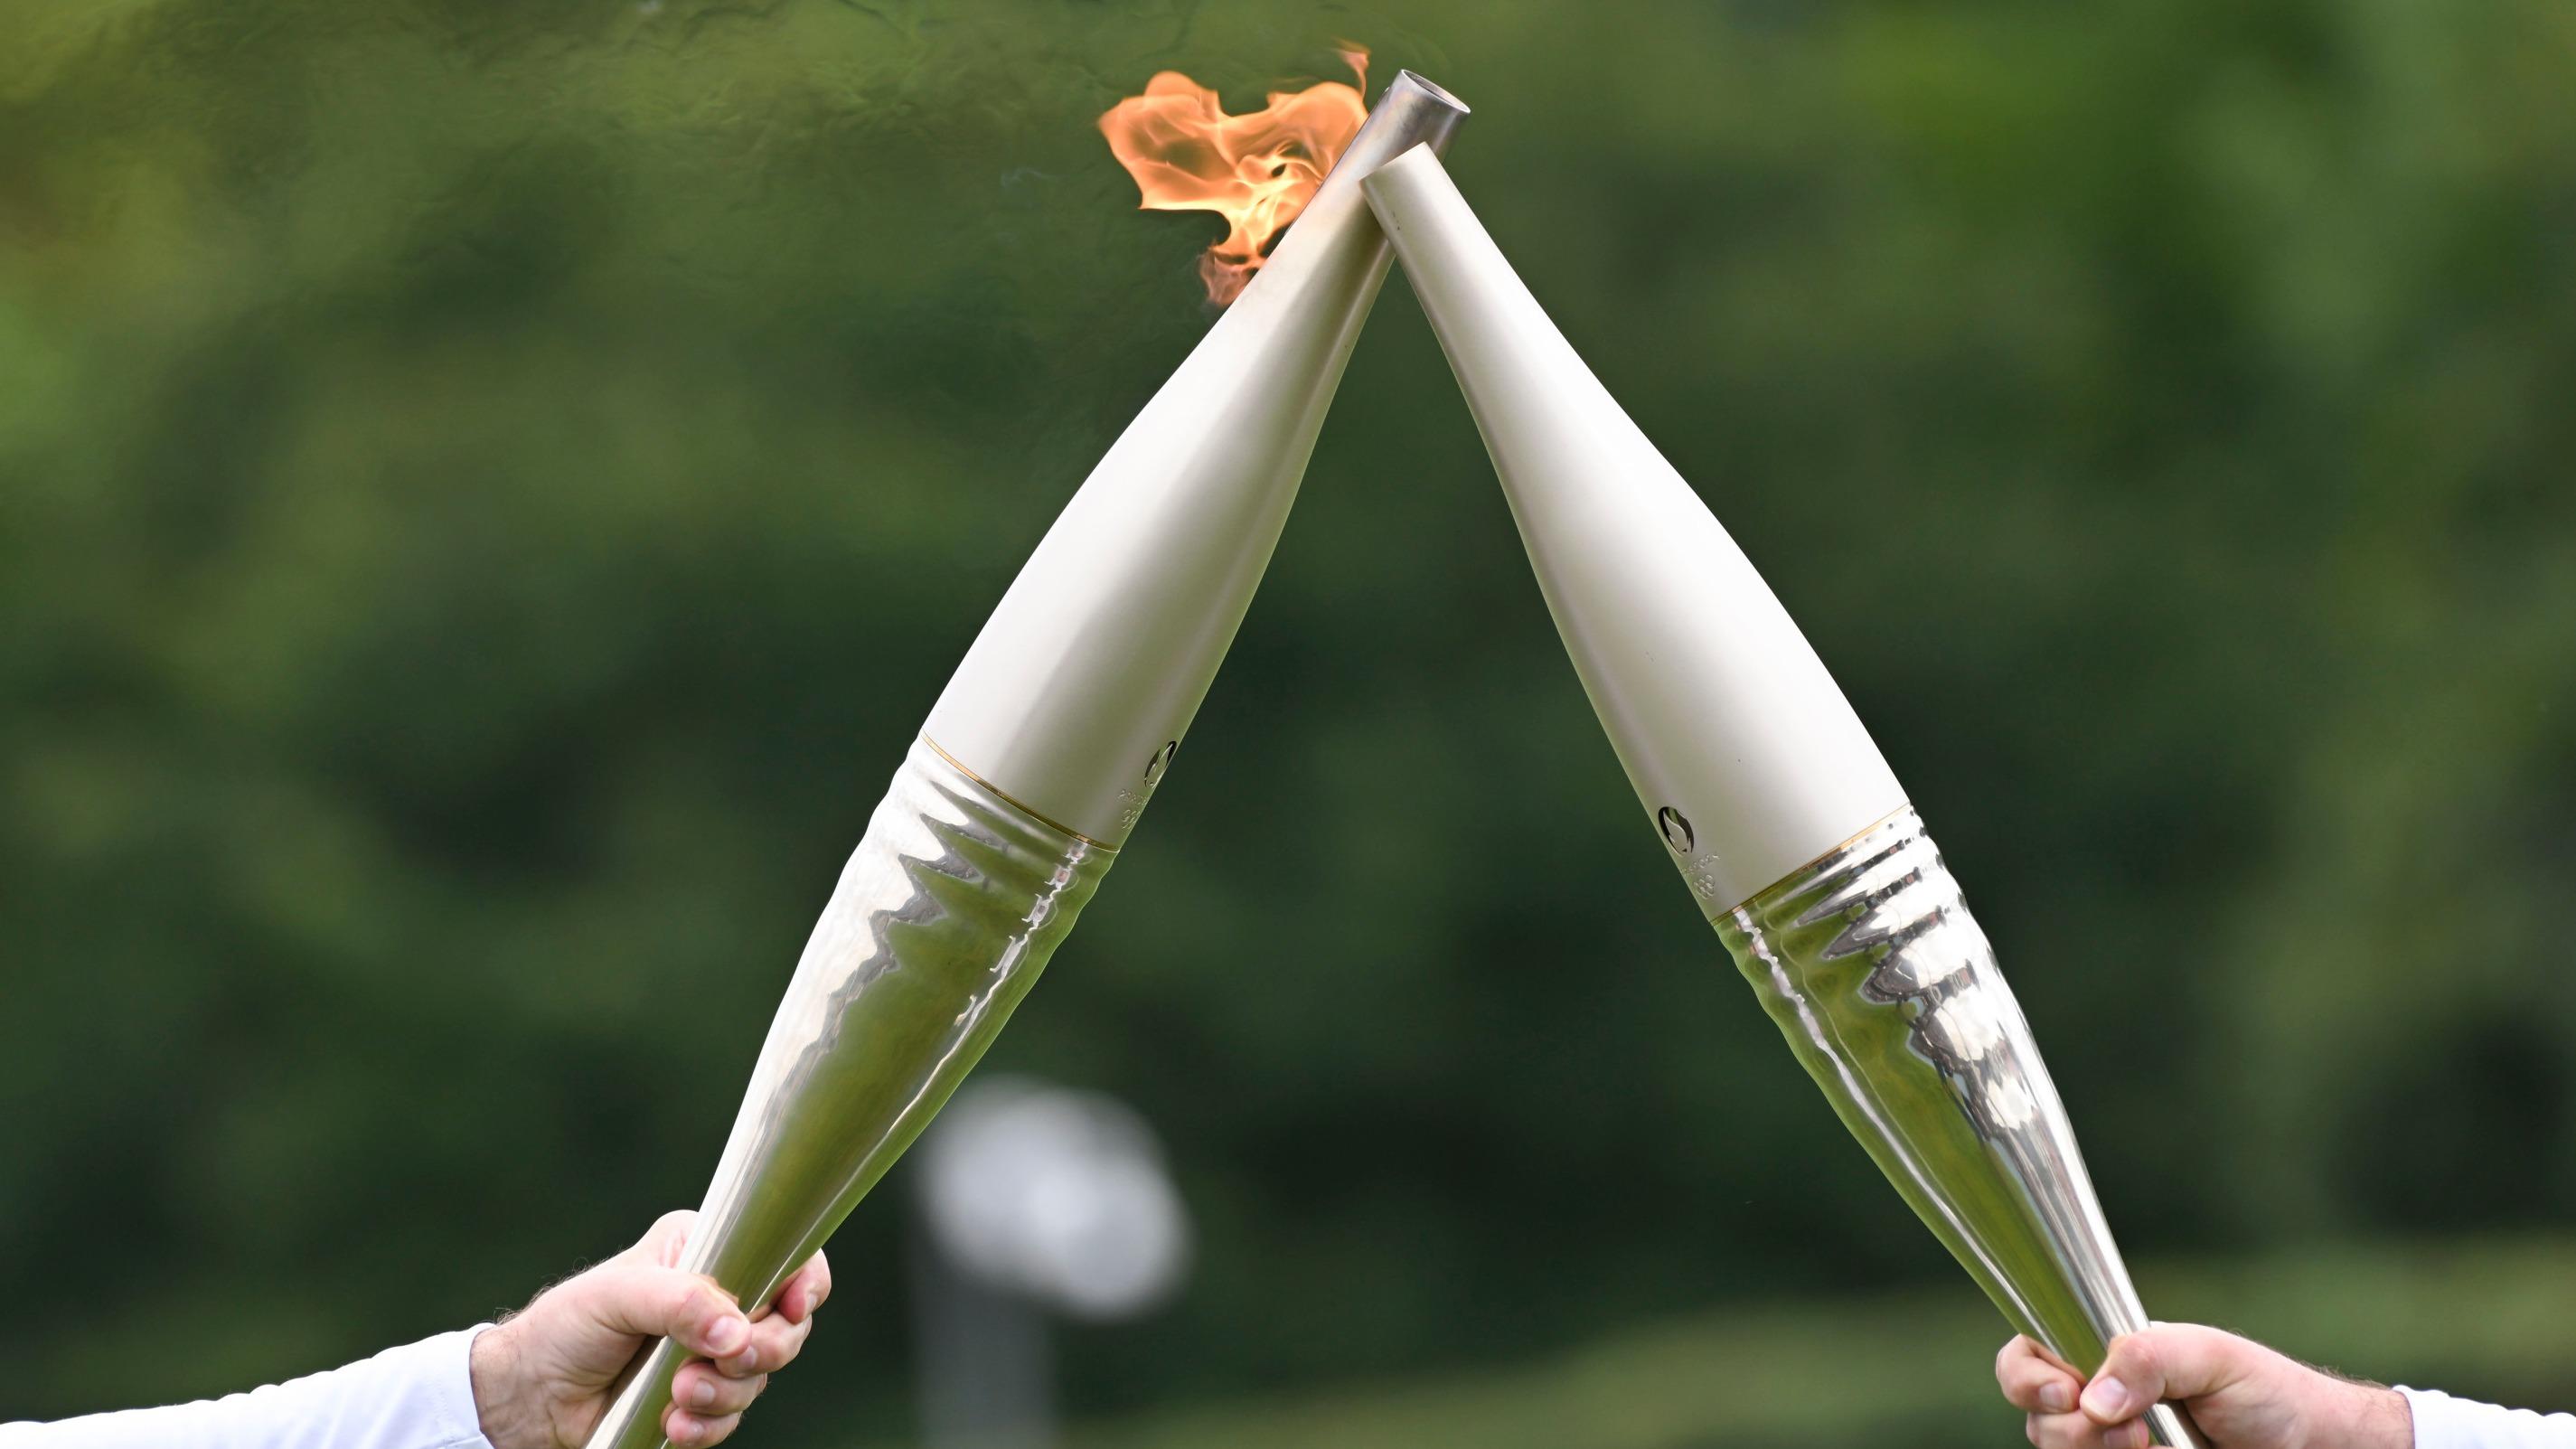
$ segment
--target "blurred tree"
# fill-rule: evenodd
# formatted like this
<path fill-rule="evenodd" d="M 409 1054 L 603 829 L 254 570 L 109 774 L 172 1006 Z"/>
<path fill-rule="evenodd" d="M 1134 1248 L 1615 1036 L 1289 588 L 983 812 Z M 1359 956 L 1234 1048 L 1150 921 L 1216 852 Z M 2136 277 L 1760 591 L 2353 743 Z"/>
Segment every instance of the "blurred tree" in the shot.
<path fill-rule="evenodd" d="M 1453 163 L 1543 301 L 1764 567 L 1863 710 L 1958 865 L 2055 1062 L 2123 1237 L 2152 1251 L 2576 1218 L 2576 1002 L 2551 919 L 2576 853 L 2576 510 L 2557 477 L 2576 448 L 2576 16 L 2546 3 L 1683 4 L 1406 1 L 1326 12 L 1229 0 L 622 5 L 9 0 L 0 72 L 0 930 L 11 1031 L 0 1061 L 0 1238 L 20 1267 L 0 1413 L 53 1414 L 239 1386 L 492 1312 L 699 1190 L 794 952 L 911 728 L 1055 508 L 1206 324 L 1192 269 L 1213 221 L 1138 212 L 1092 118 L 1165 66 L 1251 102 L 1356 38 L 1479 106 Z M 1075 1345 L 1076 1401 L 1101 1410 L 1532 1352 L 1685 1306 L 1912 1280 L 1965 1291 L 1770 1037 L 1656 850 L 1556 644 L 1448 373 L 1398 281 L 1354 364 L 1277 563 L 1170 789 L 996 1062 L 1121 1092 L 1166 1131 L 1206 1232 L 1200 1282 L 1172 1316 Z M 853 1220 L 822 1361 L 763 1406 L 769 1443 L 899 1434 L 906 1419 L 893 1196 Z"/>

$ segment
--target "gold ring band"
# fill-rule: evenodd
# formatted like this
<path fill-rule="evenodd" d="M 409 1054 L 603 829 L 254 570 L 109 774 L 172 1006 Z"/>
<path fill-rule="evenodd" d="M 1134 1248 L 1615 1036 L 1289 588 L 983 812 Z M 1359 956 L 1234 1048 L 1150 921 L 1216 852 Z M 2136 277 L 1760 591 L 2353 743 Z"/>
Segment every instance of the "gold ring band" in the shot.
<path fill-rule="evenodd" d="M 923 733 L 918 738 L 945 762 L 978 785 L 1031 818 L 1057 831 L 1101 850 L 1114 853 L 1119 847 L 1089 836 L 1045 815 L 1003 790 L 976 772 Z"/>

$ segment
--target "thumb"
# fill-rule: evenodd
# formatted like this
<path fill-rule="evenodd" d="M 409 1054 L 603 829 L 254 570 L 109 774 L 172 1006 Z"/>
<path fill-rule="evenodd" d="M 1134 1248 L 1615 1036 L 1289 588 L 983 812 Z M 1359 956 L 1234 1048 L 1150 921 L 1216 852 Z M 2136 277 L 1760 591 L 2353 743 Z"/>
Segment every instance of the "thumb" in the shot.
<path fill-rule="evenodd" d="M 2205 1326 L 2160 1324 L 2113 1340 L 2102 1367 L 2090 1378 L 2079 1403 L 2086 1416 L 2103 1425 L 2117 1424 L 2138 1417 L 2159 1401 L 2192 1399 L 2215 1393 L 2244 1378 L 2262 1351 L 2249 1341 Z"/>
<path fill-rule="evenodd" d="M 663 1214 L 639 1241 L 618 1256 L 621 1260 L 642 1262 L 665 1267 L 676 1266 L 684 1254 L 698 1215 L 694 1210 L 678 1209 Z"/>
<path fill-rule="evenodd" d="M 609 1333 L 640 1338 L 668 1337 L 696 1354 L 715 1358 L 738 1352 L 750 1342 L 751 1326 L 733 1298 L 705 1277 L 657 1264 L 612 1261 L 564 1285 L 571 1300 L 566 1306 L 587 1323 Z"/>

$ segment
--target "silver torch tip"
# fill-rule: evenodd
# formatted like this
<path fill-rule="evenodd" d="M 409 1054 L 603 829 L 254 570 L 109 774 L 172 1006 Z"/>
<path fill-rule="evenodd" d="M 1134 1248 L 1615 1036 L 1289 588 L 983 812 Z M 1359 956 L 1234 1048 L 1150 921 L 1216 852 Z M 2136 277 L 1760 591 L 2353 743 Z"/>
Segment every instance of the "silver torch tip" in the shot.
<path fill-rule="evenodd" d="M 1583 683 L 1641 800 L 1708 915 L 1720 915 L 1905 806 L 1905 792 L 1814 650 L 1720 522 L 1604 389 L 1514 272 L 1435 155 L 1415 147 L 1362 182 L 1457 377 L 1494 463 L 1549 607 Z"/>
<path fill-rule="evenodd" d="M 1384 238 L 1358 189 L 1357 178 L 1407 149 L 1444 147 L 1468 108 L 1434 84 L 1408 71 L 1399 73 L 1266 264 L 1094 469 L 1018 576 L 933 708 L 923 736 L 953 763 L 1038 818 L 1112 849 L 1125 839 L 1178 747 L 1231 642 L 1273 550 L 1348 356 L 1390 264 Z"/>

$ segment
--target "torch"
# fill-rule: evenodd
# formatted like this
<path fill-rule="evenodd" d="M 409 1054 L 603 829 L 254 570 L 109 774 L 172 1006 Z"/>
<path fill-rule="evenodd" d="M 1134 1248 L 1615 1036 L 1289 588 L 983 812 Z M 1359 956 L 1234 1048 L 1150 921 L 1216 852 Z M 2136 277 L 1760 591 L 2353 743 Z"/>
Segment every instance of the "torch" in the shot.
<path fill-rule="evenodd" d="M 1266 265 L 1116 442 L 1059 516 L 960 664 L 878 807 L 805 948 L 762 1048 L 683 1261 L 749 1305 L 766 1305 L 789 1272 L 818 1249 L 935 1113 L 990 1043 L 1073 925 L 1166 771 L 1235 633 L 1271 554 L 1349 354 L 1391 261 L 1356 178 L 1412 146 L 1444 146 L 1467 107 L 1409 71 L 1398 75 Z M 657 1449 L 681 1351 L 666 1339 L 646 1347 L 588 1449 Z"/>
<path fill-rule="evenodd" d="M 1801 1062 L 1895 1187 L 2016 1327 L 2088 1374 L 2100 1366 L 2109 1339 L 2148 1323 L 2093 1191 L 2068 1120 L 2023 1016 L 1957 886 L 1880 752 L 1800 631 L 1723 527 L 1604 389 L 1521 283 L 1434 155 L 1417 148 L 1362 183 L 1456 374 L 1490 453 L 1554 621 L 1645 810 L 1712 924 Z M 2158 1406 L 2151 1427 L 2167 1446 L 2202 1443 L 2178 1408 Z"/>

